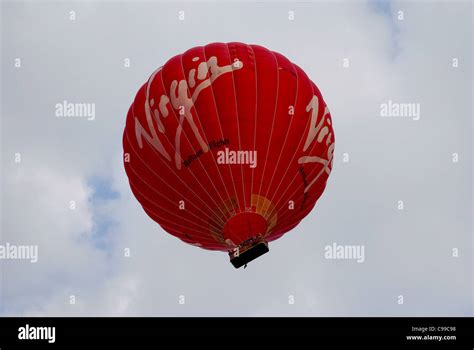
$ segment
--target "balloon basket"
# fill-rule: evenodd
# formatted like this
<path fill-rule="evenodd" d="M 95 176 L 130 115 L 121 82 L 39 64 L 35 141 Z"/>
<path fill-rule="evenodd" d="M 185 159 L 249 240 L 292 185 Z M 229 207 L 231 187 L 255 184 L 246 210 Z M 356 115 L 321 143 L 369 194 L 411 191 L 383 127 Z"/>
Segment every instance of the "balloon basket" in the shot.
<path fill-rule="evenodd" d="M 230 261 L 235 268 L 239 268 L 245 265 L 249 262 L 261 256 L 269 251 L 268 244 L 263 238 L 253 238 L 249 240 L 242 243 L 236 248 L 230 251 L 229 250 Z"/>

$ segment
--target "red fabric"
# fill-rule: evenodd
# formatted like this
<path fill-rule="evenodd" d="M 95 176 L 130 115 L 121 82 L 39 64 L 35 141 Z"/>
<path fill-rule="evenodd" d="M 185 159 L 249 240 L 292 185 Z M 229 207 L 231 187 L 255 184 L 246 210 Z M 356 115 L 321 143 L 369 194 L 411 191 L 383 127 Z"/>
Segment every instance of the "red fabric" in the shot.
<path fill-rule="evenodd" d="M 259 46 L 239 43 L 214 43 L 206 46 L 193 48 L 169 60 L 163 67 L 159 68 L 139 90 L 129 110 L 123 137 L 124 163 L 132 191 L 148 215 L 168 232 L 186 242 L 209 249 L 226 251 L 255 235 L 262 235 L 269 241 L 276 239 L 294 227 L 309 213 L 324 190 L 332 165 L 334 137 L 330 115 L 319 90 L 301 69 L 283 56 Z M 232 151 L 241 151 L 240 164 L 230 164 Z M 250 155 L 256 150 L 256 162 L 253 168 Z"/>

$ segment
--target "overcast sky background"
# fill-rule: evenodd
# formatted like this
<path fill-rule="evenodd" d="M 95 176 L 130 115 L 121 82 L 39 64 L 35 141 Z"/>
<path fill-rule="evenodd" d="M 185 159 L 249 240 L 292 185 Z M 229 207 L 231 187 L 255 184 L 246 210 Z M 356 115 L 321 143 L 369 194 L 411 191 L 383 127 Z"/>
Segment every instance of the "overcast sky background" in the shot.
<path fill-rule="evenodd" d="M 1 27 L 1 224 L 0 243 L 39 245 L 39 262 L 0 260 L 0 315 L 92 316 L 473 316 L 472 163 L 472 121 L 473 3 L 468 1 L 352 2 L 186 2 L 9 2 L 2 2 Z M 312 213 L 296 229 L 270 245 L 270 253 L 249 264 L 247 269 L 234 270 L 225 253 L 206 251 L 183 243 L 165 232 L 146 215 L 130 190 L 122 163 L 122 135 L 126 113 L 139 87 L 165 60 L 192 47 L 217 41 L 255 43 L 281 53 L 303 68 L 320 89 L 332 113 L 336 142 L 334 167 L 326 189 Z M 380 104 L 388 101 L 421 103 L 421 120 L 380 117 Z M 55 104 L 64 101 L 96 104 L 96 120 L 55 117 Z M 365 245 L 365 262 L 324 259 L 324 246 L 334 244 Z M 404 200 L 405 210 L 397 210 L 397 201 Z M 459 58 L 459 68 L 452 68 L 452 58 Z M 180 22 L 177 12 L 185 10 L 185 20 Z M 295 21 L 288 21 L 288 11 L 295 12 Z M 459 163 L 452 162 L 452 153 L 459 153 Z M 69 201 L 76 200 L 76 210 L 69 210 Z M 14 163 L 15 153 L 21 153 L 21 163 Z M 76 21 L 69 20 L 70 11 L 76 11 Z M 21 68 L 15 68 L 15 58 L 21 58 Z M 343 68 L 343 58 L 349 58 L 349 68 Z M 130 248 L 131 257 L 123 257 L 125 248 Z M 453 248 L 459 248 L 459 257 L 452 257 Z M 343 153 L 349 153 L 349 162 L 343 163 Z M 131 67 L 124 67 L 125 58 L 130 58 Z M 185 296 L 185 304 L 179 304 L 179 295 Z M 70 295 L 75 295 L 76 303 L 70 304 Z M 400 295 L 405 299 L 402 305 L 397 302 Z"/>

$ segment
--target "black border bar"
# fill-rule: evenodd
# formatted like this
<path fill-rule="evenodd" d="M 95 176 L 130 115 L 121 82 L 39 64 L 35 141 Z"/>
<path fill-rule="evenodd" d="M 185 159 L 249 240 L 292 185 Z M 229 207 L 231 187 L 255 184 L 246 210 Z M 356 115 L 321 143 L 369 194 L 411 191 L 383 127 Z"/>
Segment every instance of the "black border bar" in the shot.
<path fill-rule="evenodd" d="M 275 339 L 283 337 L 296 337 L 300 341 L 309 337 L 313 338 L 311 344 L 356 345 L 376 345 L 412 347 L 438 347 L 452 349 L 459 348 L 474 349 L 474 318 L 411 318 L 407 317 L 387 318 L 358 317 L 354 318 L 319 318 L 315 317 L 297 318 L 278 317 L 270 318 L 198 317 L 180 318 L 176 317 L 164 318 L 145 317 L 145 318 L 114 317 L 66 318 L 14 318 L 0 318 L 0 350 L 22 348 L 59 348 L 105 344 L 117 346 L 133 346 L 133 348 L 144 348 L 148 344 L 152 345 L 165 344 L 170 339 L 173 345 L 177 342 L 198 340 L 204 338 L 228 338 L 229 342 L 241 343 L 243 338 L 259 336 Z M 18 339 L 19 329 L 26 326 L 33 327 L 55 327 L 55 343 L 50 343 L 46 340 Z"/>

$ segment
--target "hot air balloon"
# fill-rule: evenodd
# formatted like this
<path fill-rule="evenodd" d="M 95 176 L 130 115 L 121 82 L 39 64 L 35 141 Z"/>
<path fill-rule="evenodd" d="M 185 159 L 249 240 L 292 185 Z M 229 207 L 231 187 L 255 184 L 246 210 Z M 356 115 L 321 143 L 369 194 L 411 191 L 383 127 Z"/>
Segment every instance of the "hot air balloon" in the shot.
<path fill-rule="evenodd" d="M 124 164 L 132 192 L 150 218 L 157 222 L 164 230 L 185 242 L 206 249 L 228 252 L 232 264 L 237 268 L 269 251 L 268 242 L 276 240 L 296 226 L 312 209 L 324 190 L 332 167 L 335 142 L 330 113 L 319 90 L 302 69 L 282 55 L 260 46 L 235 43 L 215 43 L 193 48 L 172 58 L 154 72 L 139 90 L 128 112 L 123 137 Z"/>

